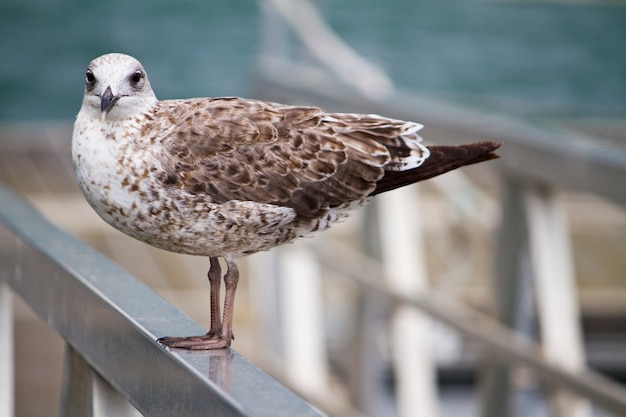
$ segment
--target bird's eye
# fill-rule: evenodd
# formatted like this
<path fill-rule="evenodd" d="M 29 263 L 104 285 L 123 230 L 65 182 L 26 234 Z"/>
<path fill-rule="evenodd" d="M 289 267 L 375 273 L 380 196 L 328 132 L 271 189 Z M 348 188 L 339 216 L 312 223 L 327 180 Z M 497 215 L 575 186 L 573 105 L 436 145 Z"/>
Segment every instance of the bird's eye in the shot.
<path fill-rule="evenodd" d="M 141 70 L 137 70 L 131 75 L 130 80 L 132 84 L 136 87 L 140 87 L 140 85 L 144 77 L 144 75 L 142 71 Z"/>
<path fill-rule="evenodd" d="M 87 88 L 92 88 L 95 86 L 96 80 L 96 79 L 93 73 L 89 68 L 86 72 L 86 84 Z"/>

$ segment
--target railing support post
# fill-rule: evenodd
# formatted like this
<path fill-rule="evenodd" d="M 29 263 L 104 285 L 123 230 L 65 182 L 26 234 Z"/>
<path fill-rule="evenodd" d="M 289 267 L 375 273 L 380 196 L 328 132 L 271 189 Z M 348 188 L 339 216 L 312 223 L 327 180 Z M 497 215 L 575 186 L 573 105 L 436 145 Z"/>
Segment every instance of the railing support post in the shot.
<path fill-rule="evenodd" d="M 92 369 L 92 386 L 93 392 L 92 396 L 93 402 L 93 417 L 107 417 L 112 416 L 135 417 L 140 417 L 141 415 L 129 402 L 126 398 L 122 395 L 101 376 L 96 371 Z"/>
<path fill-rule="evenodd" d="M 520 301 L 530 293 L 523 286 L 528 284 L 523 275 L 525 265 L 529 259 L 540 330 L 541 345 L 543 352 L 548 359 L 568 370 L 577 371 L 585 368 L 585 363 L 579 317 L 579 312 L 569 234 L 565 212 L 556 193 L 549 189 L 536 187 L 516 181 L 510 180 L 507 186 L 500 232 L 496 268 L 496 289 L 497 317 L 502 323 L 523 333 L 530 333 L 528 328 L 532 313 L 528 311 L 530 303 Z M 509 379 L 510 367 L 497 364 L 489 367 L 484 383 L 484 417 L 506 416 L 509 412 L 510 383 Z M 590 406 L 588 401 L 560 389 L 554 389 L 549 396 L 554 416 L 565 416 L 586 417 L 590 415 Z"/>
<path fill-rule="evenodd" d="M 11 289 L 5 282 L 0 279 L 0 417 L 12 417 L 14 414 L 14 350 L 13 327 L 13 316 L 12 293 Z"/>
<path fill-rule="evenodd" d="M 65 360 L 60 417 L 103 417 L 112 416 L 135 417 L 141 415 L 131 404 L 92 368 L 80 354 L 68 344 L 65 355 Z"/>
<path fill-rule="evenodd" d="M 521 321 L 527 321 L 529 313 L 523 310 L 526 306 L 520 300 L 520 294 L 524 293 L 522 286 L 527 283 L 523 282 L 524 262 L 528 263 L 526 236 L 526 218 L 523 201 L 523 188 L 520 182 L 510 179 L 505 185 L 500 224 L 497 239 L 494 291 L 495 315 L 497 320 L 504 325 L 512 329 L 517 329 Z M 498 361 L 486 363 L 486 368 L 482 376 L 482 417 L 507 417 L 510 413 L 510 403 L 511 391 L 510 376 L 511 370 L 510 365 Z"/>
<path fill-rule="evenodd" d="M 282 303 L 284 314 L 282 320 L 283 329 L 284 367 L 288 380 L 300 391 L 313 398 L 322 398 L 328 394 L 328 366 L 325 348 L 322 290 L 321 285 L 321 272 L 311 253 L 300 247 L 287 247 L 281 249 L 280 275 L 282 292 Z"/>
<path fill-rule="evenodd" d="M 392 313 L 391 322 L 391 349 L 395 373 L 397 381 L 396 389 L 398 417 L 420 416 L 425 417 L 434 417 L 438 415 L 438 404 L 435 386 L 435 371 L 431 351 L 431 321 L 425 314 L 409 306 L 397 306 Z M 379 231 L 381 243 L 381 256 L 389 286 L 398 292 L 420 298 L 427 290 L 427 277 L 425 259 L 423 251 L 418 188 L 410 187 L 380 196 L 378 201 L 379 213 Z"/>
<path fill-rule="evenodd" d="M 66 349 L 64 362 L 63 381 L 61 399 L 61 404 L 60 417 L 93 417 L 92 402 L 93 404 L 92 391 L 92 369 L 82 356 L 75 350 L 70 345 L 66 345 Z"/>
<path fill-rule="evenodd" d="M 570 237 L 565 211 L 557 194 L 552 190 L 545 188 L 529 188 L 525 195 L 525 202 L 528 219 L 530 246 L 535 282 L 537 305 L 539 311 L 541 336 L 543 351 L 547 358 L 566 369 L 577 371 L 585 368 L 585 358 L 580 325 L 580 316 L 577 295 Z M 560 389 L 554 389 L 551 394 L 551 403 L 554 415 L 561 417 L 586 417 L 590 415 L 590 406 L 587 400 Z"/>
<path fill-rule="evenodd" d="M 381 332 L 385 331 L 386 310 L 387 306 L 381 299 L 378 293 L 367 287 L 359 288 L 355 309 L 356 320 L 354 332 L 351 343 L 351 353 L 349 383 L 353 402 L 360 411 L 367 415 L 390 415 L 392 408 L 385 392 L 385 376 L 387 363 L 379 342 Z M 374 200 L 364 208 L 362 251 L 370 256 L 378 259 L 380 255 L 378 235 L 378 201 Z M 382 276 L 375 278 L 382 280 Z"/>

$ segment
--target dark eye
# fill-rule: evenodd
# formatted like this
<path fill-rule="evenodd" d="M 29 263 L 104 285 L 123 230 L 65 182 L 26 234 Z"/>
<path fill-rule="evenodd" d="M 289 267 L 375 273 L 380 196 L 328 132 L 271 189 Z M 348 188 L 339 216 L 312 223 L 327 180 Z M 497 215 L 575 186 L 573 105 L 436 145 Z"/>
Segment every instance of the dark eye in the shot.
<path fill-rule="evenodd" d="M 95 85 L 96 81 L 95 77 L 93 73 L 89 68 L 86 72 L 86 86 L 89 88 L 93 88 Z"/>
<path fill-rule="evenodd" d="M 143 79 L 144 75 L 142 71 L 138 70 L 131 75 L 130 80 L 132 84 L 136 87 L 139 87 L 141 82 Z"/>

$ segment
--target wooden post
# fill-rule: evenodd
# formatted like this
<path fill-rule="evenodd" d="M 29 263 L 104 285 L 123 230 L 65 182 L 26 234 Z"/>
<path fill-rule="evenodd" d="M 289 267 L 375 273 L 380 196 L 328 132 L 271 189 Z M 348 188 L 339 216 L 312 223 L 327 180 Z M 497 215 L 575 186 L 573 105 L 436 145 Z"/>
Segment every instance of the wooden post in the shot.
<path fill-rule="evenodd" d="M 314 398 L 323 398 L 328 392 L 328 364 L 325 346 L 321 276 L 317 262 L 310 252 L 301 246 L 291 246 L 280 249 L 281 257 L 280 275 L 282 292 L 281 299 L 283 313 L 281 317 L 283 326 L 284 368 L 288 379 L 298 391 Z"/>
<path fill-rule="evenodd" d="M 400 306 L 394 309 L 391 320 L 391 348 L 394 368 L 397 382 L 396 387 L 398 417 L 433 417 L 439 414 L 435 386 L 435 372 L 431 355 L 430 319 L 420 311 L 408 306 Z M 377 197 L 380 211 L 379 222 L 383 268 L 391 289 L 397 292 L 417 297 L 427 291 L 427 278 L 422 243 L 421 219 L 419 210 L 418 187 L 407 187 Z"/>
<path fill-rule="evenodd" d="M 542 349 L 548 359 L 568 370 L 581 370 L 586 366 L 580 324 L 580 319 L 569 231 L 565 211 L 557 194 L 546 188 L 535 188 L 528 190 L 525 196 L 525 202 L 528 218 L 530 245 L 541 331 Z M 555 415 L 562 417 L 586 417 L 590 415 L 589 401 L 561 389 L 554 388 L 551 397 L 552 407 Z"/>
<path fill-rule="evenodd" d="M 526 219 L 523 202 L 523 187 L 516 181 L 510 180 L 505 183 L 505 187 L 496 247 L 494 289 L 495 316 L 498 321 L 509 328 L 515 329 L 521 306 L 520 300 L 523 256 L 526 246 Z M 510 415 L 510 407 L 511 389 L 510 376 L 511 370 L 510 365 L 500 361 L 496 362 L 485 362 L 486 367 L 482 375 L 481 387 L 482 395 L 482 417 L 505 417 Z"/>

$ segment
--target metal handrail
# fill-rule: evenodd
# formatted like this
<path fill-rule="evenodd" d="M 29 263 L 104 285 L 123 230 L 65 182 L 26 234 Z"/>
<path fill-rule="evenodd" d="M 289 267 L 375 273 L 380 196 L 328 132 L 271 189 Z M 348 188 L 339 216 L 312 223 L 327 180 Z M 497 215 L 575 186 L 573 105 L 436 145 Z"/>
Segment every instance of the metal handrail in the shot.
<path fill-rule="evenodd" d="M 124 270 L 94 250 L 50 224 L 34 209 L 11 191 L 0 184 L 0 285 L 6 282 L 45 321 L 62 336 L 73 351 L 78 352 L 93 369 L 140 412 L 147 416 L 201 416 L 212 415 L 235 416 L 322 416 L 319 412 L 294 393 L 233 350 L 199 352 L 169 351 L 155 341 L 163 335 L 199 334 L 205 330 Z"/>

